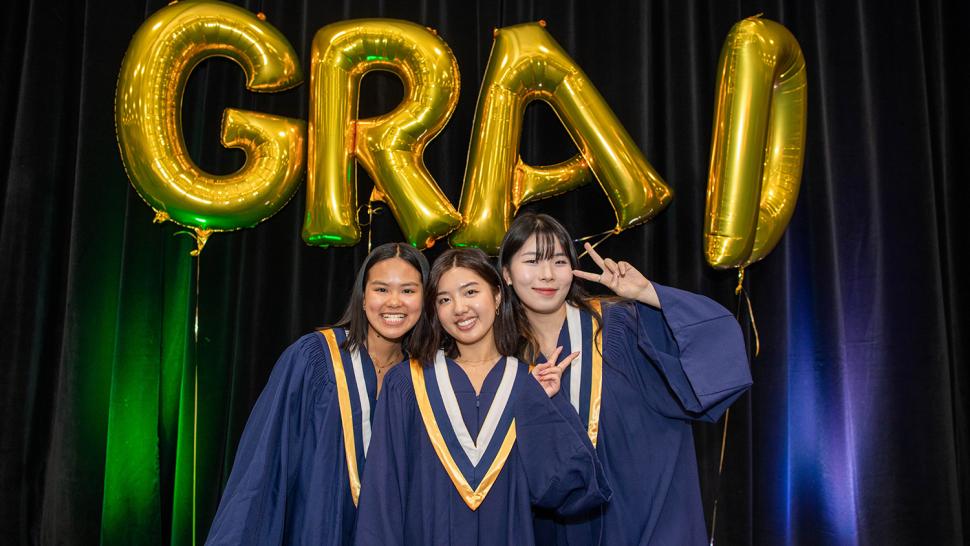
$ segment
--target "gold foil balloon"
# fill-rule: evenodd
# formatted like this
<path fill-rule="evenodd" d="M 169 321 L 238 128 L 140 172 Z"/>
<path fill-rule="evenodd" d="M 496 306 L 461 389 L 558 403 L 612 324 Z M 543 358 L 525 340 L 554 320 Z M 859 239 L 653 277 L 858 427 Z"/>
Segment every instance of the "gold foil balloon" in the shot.
<path fill-rule="evenodd" d="M 116 94 L 116 128 L 121 154 L 128 175 L 139 194 L 157 213 L 157 217 L 195 228 L 198 234 L 253 226 L 278 211 L 292 195 L 299 183 L 304 161 L 305 122 L 299 120 L 233 109 L 224 111 L 221 140 L 226 147 L 243 149 L 247 160 L 239 171 L 226 175 L 214 175 L 203 171 L 189 157 L 182 133 L 181 110 L 184 87 L 194 66 L 215 55 L 232 59 L 245 71 L 248 89 L 261 92 L 281 91 L 299 84 L 302 76 L 295 50 L 277 30 L 244 9 L 226 3 L 185 1 L 172 4 L 151 15 L 134 35 L 121 67 Z"/>
<path fill-rule="evenodd" d="M 737 23 L 727 36 L 720 58 L 706 208 L 705 253 L 707 261 L 716 268 L 743 267 L 761 259 L 774 248 L 789 223 L 797 199 L 804 157 L 807 93 L 805 62 L 798 42 L 784 26 L 768 20 L 752 17 Z"/>
<path fill-rule="evenodd" d="M 413 23 L 390 19 L 363 19 L 334 23 L 319 30 L 313 40 L 310 78 L 312 95 L 309 126 L 309 163 L 307 179 L 307 209 L 302 236 L 307 243 L 322 246 L 356 244 L 360 238 L 357 210 L 356 161 L 361 163 L 375 183 L 375 196 L 387 203 L 408 241 L 419 248 L 427 247 L 459 225 L 460 216 L 438 187 L 424 164 L 423 153 L 426 146 L 445 126 L 457 104 L 460 82 L 457 62 L 448 45 L 431 30 Z M 404 101 L 387 115 L 357 120 L 358 91 L 362 77 L 372 70 L 384 70 L 397 75 L 404 84 Z"/>
<path fill-rule="evenodd" d="M 516 209 L 524 203 L 567 191 L 586 183 L 595 175 L 615 211 L 618 231 L 650 219 L 669 203 L 672 193 L 643 155 L 590 80 L 544 28 L 544 22 L 512 26 L 497 30 L 480 92 L 463 184 L 460 208 L 464 217 L 463 225 L 450 239 L 455 246 L 477 246 L 491 253 L 495 253 Z M 528 166 L 520 159 L 519 148 L 524 110 L 532 100 L 543 100 L 552 107 L 580 151 L 574 158 L 553 166 Z"/>

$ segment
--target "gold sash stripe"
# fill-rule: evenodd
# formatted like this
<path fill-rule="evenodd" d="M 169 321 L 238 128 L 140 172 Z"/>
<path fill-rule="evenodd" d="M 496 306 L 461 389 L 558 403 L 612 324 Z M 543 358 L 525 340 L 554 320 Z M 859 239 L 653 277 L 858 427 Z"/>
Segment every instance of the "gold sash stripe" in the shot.
<path fill-rule="evenodd" d="M 320 330 L 325 338 L 330 351 L 334 372 L 334 378 L 337 390 L 339 407 L 340 412 L 350 488 L 353 502 L 357 505 L 361 487 L 358 469 L 352 410 L 349 389 L 342 359 L 337 340 L 332 329 Z"/>
<path fill-rule="evenodd" d="M 602 373 L 603 369 L 602 354 L 602 342 L 603 328 L 601 327 L 598 332 L 595 332 L 596 323 L 593 319 L 591 326 L 594 330 L 591 378 L 591 385 L 588 428 L 588 435 L 593 446 L 596 447 L 598 438 L 602 391 Z M 591 299 L 590 303 L 594 310 L 602 317 L 601 303 L 599 299 Z"/>
<path fill-rule="evenodd" d="M 428 397 L 423 365 L 417 359 L 411 359 L 410 364 L 416 398 L 423 421 L 430 440 L 440 461 L 449 477 L 467 506 L 472 510 L 476 510 L 483 501 L 503 468 L 516 439 L 516 432 L 514 419 L 495 458 L 478 487 L 474 491 L 459 469 L 451 454 L 439 428 Z"/>

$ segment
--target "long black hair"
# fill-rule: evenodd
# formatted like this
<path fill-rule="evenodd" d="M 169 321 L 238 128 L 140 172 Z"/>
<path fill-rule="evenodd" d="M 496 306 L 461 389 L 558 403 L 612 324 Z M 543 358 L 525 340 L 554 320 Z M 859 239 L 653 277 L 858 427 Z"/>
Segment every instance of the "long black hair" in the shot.
<path fill-rule="evenodd" d="M 394 258 L 400 258 L 412 266 L 420 273 L 423 287 L 427 282 L 429 268 L 428 261 L 420 251 L 405 243 L 386 243 L 375 248 L 367 256 L 358 271 L 347 307 L 335 326 L 346 328 L 348 332 L 346 338 L 341 347 L 348 350 L 355 350 L 365 346 L 369 325 L 363 307 L 365 286 L 370 269 L 379 262 Z M 410 335 L 406 334 L 401 346 L 407 350 Z"/>
<path fill-rule="evenodd" d="M 550 259 L 555 255 L 557 241 L 568 257 L 571 269 L 578 269 L 578 257 L 570 236 L 566 228 L 550 215 L 526 212 L 517 217 L 510 226 L 502 241 L 499 253 L 499 268 L 504 274 L 510 266 L 511 259 L 534 234 L 536 238 L 536 259 L 540 261 Z M 541 350 L 538 339 L 528 319 L 521 302 L 514 290 L 510 287 L 507 291 L 509 295 L 503 299 L 503 307 L 507 306 L 510 314 L 516 319 L 517 327 L 521 335 L 520 342 L 516 354 L 526 362 L 531 363 L 535 362 Z M 566 302 L 591 314 L 594 320 L 597 332 L 602 328 L 602 317 L 589 302 L 590 296 L 582 286 L 574 279 L 567 293 Z"/>
<path fill-rule="evenodd" d="M 437 316 L 437 293 L 441 277 L 449 270 L 460 267 L 468 269 L 476 273 L 491 287 L 493 296 L 499 293 L 501 301 L 492 331 L 497 349 L 502 356 L 514 356 L 520 342 L 516 321 L 504 303 L 509 296 L 510 290 L 506 289 L 498 272 L 484 252 L 476 248 L 458 248 L 445 251 L 435 261 L 427 281 L 424 293 L 424 313 L 413 331 L 413 347 L 412 356 L 427 364 L 432 363 L 437 351 L 443 349 L 448 357 L 455 358 L 458 354 L 456 341 L 444 330 Z"/>

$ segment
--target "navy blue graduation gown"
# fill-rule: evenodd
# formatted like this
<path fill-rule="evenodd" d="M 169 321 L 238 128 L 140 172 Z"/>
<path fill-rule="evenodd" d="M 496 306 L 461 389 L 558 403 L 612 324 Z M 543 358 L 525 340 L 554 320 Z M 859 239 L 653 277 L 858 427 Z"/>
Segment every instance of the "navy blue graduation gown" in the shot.
<path fill-rule="evenodd" d="M 536 519 L 538 544 L 679 545 L 698 545 L 707 543 L 691 424 L 693 420 L 714 421 L 751 385 L 749 365 L 740 329 L 735 318 L 724 307 L 703 296 L 655 284 L 662 310 L 630 300 L 604 305 L 603 347 L 599 389 L 594 381 L 593 350 L 594 326 L 590 314 L 573 309 L 574 317 L 578 314 L 583 366 L 573 363 L 563 376 L 562 392 L 575 395 L 570 399 L 589 435 L 596 440 L 596 451 L 615 494 L 608 505 L 578 517 L 563 517 L 539 510 Z M 568 319 L 559 338 L 565 354 L 577 349 L 571 347 Z"/>
<path fill-rule="evenodd" d="M 336 367 L 330 351 L 345 339 L 344 329 L 333 329 L 307 334 L 286 349 L 276 364 L 266 386 L 255 404 L 240 441 L 232 470 L 206 543 L 267 545 L 288 544 L 340 545 L 351 543 L 356 511 L 355 496 L 359 490 L 359 476 L 363 472 L 365 443 L 370 434 L 370 418 L 376 397 L 376 378 L 372 363 L 364 348 L 356 354 L 338 349 L 340 367 Z M 345 435 L 344 423 L 351 423 Z M 349 453 L 344 447 L 353 444 Z M 356 480 L 357 492 L 351 487 Z"/>
<path fill-rule="evenodd" d="M 532 506 L 542 506 L 556 514 L 582 514 L 606 501 L 611 494 L 588 438 L 578 432 L 578 417 L 562 396 L 549 398 L 524 366 L 513 359 L 514 380 L 505 384 L 507 359 L 503 359 L 489 372 L 478 396 L 458 364 L 439 356 L 447 374 L 433 364 L 397 365 L 385 378 L 374 421 L 374 432 L 359 504 L 355 543 L 360 546 L 379 545 L 526 545 L 534 544 Z M 506 411 L 489 425 L 489 409 L 502 407 L 504 395 Z M 473 465 L 468 446 L 472 438 L 481 458 Z M 449 415 L 445 390 L 453 390 Z M 464 448 L 458 436 L 464 433 L 467 441 Z M 443 458 L 451 463 L 452 472 L 447 471 Z M 476 496 L 488 483 L 487 494 Z M 492 429 L 491 442 L 483 437 Z M 515 433 L 509 444 L 509 430 Z"/>

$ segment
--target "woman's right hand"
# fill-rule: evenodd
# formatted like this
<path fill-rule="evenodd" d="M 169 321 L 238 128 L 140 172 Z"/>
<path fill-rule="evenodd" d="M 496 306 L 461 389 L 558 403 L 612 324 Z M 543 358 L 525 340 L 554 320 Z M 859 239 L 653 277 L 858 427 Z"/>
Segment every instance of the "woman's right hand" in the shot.
<path fill-rule="evenodd" d="M 654 285 L 637 269 L 626 261 L 616 262 L 609 258 L 602 258 L 590 244 L 586 242 L 585 247 L 589 255 L 601 270 L 600 274 L 578 270 L 573 270 L 573 274 L 577 277 L 602 284 L 610 289 L 620 297 L 636 300 L 659 309 L 662 306 Z"/>
<path fill-rule="evenodd" d="M 532 371 L 533 375 L 550 398 L 560 391 L 562 373 L 569 365 L 580 353 L 579 351 L 574 352 L 567 356 L 561 361 L 557 363 L 557 359 L 562 350 L 561 346 L 555 350 L 546 363 L 540 364 L 535 366 Z"/>

